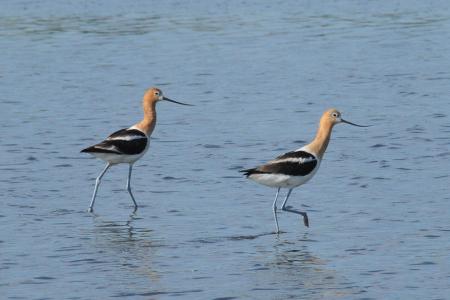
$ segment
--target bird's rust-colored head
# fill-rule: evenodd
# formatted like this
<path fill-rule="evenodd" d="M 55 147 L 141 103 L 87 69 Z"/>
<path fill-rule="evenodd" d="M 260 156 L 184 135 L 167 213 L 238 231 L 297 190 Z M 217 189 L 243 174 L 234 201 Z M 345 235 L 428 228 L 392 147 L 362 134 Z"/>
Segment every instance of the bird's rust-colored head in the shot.
<path fill-rule="evenodd" d="M 148 89 L 147 89 L 144 95 L 144 98 L 143 98 L 145 102 L 154 103 L 163 99 L 163 94 L 161 90 L 155 87 L 153 87 Z"/>
<path fill-rule="evenodd" d="M 191 104 L 187 104 L 172 100 L 164 96 L 162 91 L 158 88 L 154 87 L 152 87 L 145 92 L 143 99 L 144 103 L 150 104 L 155 103 L 159 101 L 166 101 L 182 105 L 192 106 Z"/>
<path fill-rule="evenodd" d="M 322 116 L 320 122 L 320 126 L 327 127 L 332 127 L 337 124 L 340 123 L 344 123 L 360 127 L 369 127 L 367 126 L 359 125 L 342 119 L 341 114 L 337 109 L 333 108 L 326 110 L 325 112 Z"/>

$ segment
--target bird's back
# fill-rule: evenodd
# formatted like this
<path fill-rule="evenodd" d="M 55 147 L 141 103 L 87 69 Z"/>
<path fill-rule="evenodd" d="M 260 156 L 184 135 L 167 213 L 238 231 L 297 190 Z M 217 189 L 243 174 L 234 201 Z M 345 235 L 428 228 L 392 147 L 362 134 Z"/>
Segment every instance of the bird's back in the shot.
<path fill-rule="evenodd" d="M 131 127 L 131 128 L 122 129 L 115 132 L 109 136 L 103 141 L 82 150 L 80 152 L 90 153 L 96 157 L 111 163 L 132 163 L 141 157 L 147 150 L 149 141 L 145 133 L 137 129 Z"/>
<path fill-rule="evenodd" d="M 301 185 L 310 179 L 317 170 L 319 162 L 316 156 L 311 153 L 306 151 L 302 148 L 295 151 L 288 152 L 283 154 L 263 165 L 249 169 L 241 170 L 247 177 L 259 183 L 274 187 L 289 187 Z"/>

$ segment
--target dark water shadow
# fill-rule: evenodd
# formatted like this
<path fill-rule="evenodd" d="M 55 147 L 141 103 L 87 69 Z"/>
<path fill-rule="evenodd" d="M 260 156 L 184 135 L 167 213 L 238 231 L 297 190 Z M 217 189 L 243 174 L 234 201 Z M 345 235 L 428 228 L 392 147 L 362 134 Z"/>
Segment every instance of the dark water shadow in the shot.
<path fill-rule="evenodd" d="M 241 235 L 231 236 L 225 237 L 225 239 L 233 241 L 249 240 L 253 240 L 258 238 L 261 237 L 273 235 L 275 236 L 279 236 L 280 235 L 275 232 L 270 232 L 266 233 L 263 233 L 251 235 Z M 284 233 L 285 232 L 280 232 L 280 234 Z"/>
<path fill-rule="evenodd" d="M 115 298 L 134 297 L 138 296 L 143 297 L 149 297 L 166 295 L 174 297 L 177 297 L 188 296 L 188 294 L 204 292 L 203 291 L 202 289 L 190 289 L 192 290 L 174 291 L 162 291 L 148 292 L 138 293 L 130 292 L 120 293 L 110 296 Z M 147 298 L 150 299 L 155 299 L 153 298 Z"/>
<path fill-rule="evenodd" d="M 269 236 L 273 236 L 275 240 L 276 241 L 280 241 L 283 235 L 287 233 L 288 232 L 280 231 L 279 233 L 273 232 L 265 232 L 256 234 L 240 235 L 223 236 L 198 238 L 197 239 L 189 240 L 189 242 L 200 243 L 205 243 L 205 244 L 222 242 L 225 241 L 245 241 L 254 240 L 263 237 Z M 305 242 L 315 242 L 317 241 L 307 238 L 303 239 L 299 239 L 298 241 Z"/>

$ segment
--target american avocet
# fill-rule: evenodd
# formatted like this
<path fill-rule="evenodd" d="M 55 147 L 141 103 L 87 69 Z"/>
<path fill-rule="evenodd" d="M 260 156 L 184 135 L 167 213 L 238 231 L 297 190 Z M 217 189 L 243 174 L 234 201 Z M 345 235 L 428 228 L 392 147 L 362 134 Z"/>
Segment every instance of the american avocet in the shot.
<path fill-rule="evenodd" d="M 99 185 L 103 176 L 112 165 L 123 163 L 129 163 L 129 168 L 126 189 L 127 189 L 135 206 L 135 211 L 137 208 L 137 204 L 131 190 L 130 182 L 133 164 L 145 154 L 149 146 L 149 140 L 156 124 L 156 103 L 163 100 L 183 105 L 191 105 L 172 100 L 165 97 L 160 89 L 156 88 L 150 88 L 145 93 L 143 99 L 143 104 L 144 118 L 138 123 L 128 128 L 117 131 L 112 134 L 103 141 L 80 151 L 85 152 L 103 160 L 107 163 L 105 168 L 96 179 L 95 186 L 91 202 L 88 210 L 92 213 Z"/>
<path fill-rule="evenodd" d="M 312 142 L 305 146 L 294 151 L 288 152 L 263 165 L 251 169 L 241 170 L 248 178 L 258 183 L 271 187 L 276 187 L 277 191 L 273 205 L 273 211 L 276 227 L 276 232 L 279 233 L 279 229 L 277 215 L 277 200 L 281 188 L 287 188 L 288 192 L 282 204 L 281 210 L 301 215 L 303 215 L 304 225 L 309 227 L 309 221 L 306 212 L 299 211 L 294 209 L 290 206 L 286 206 L 287 201 L 293 189 L 309 181 L 314 175 L 318 169 L 329 142 L 333 126 L 339 123 L 345 123 L 360 127 L 369 127 L 352 123 L 341 118 L 341 113 L 335 109 L 329 109 L 322 115 L 316 136 Z"/>

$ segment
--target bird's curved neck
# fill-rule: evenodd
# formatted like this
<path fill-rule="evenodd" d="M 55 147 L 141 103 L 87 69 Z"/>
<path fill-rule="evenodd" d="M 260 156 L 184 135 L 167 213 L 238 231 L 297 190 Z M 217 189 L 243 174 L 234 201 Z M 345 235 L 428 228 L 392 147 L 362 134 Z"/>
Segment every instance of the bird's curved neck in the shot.
<path fill-rule="evenodd" d="M 156 123 L 156 102 L 149 102 L 144 100 L 143 105 L 144 116 L 142 120 L 134 126 L 136 127 L 142 131 L 149 137 L 152 133 L 155 127 Z"/>
<path fill-rule="evenodd" d="M 326 150 L 329 143 L 333 126 L 334 125 L 330 122 L 320 122 L 320 124 L 315 137 L 313 141 L 306 147 L 316 154 L 321 158 L 322 158 Z"/>

